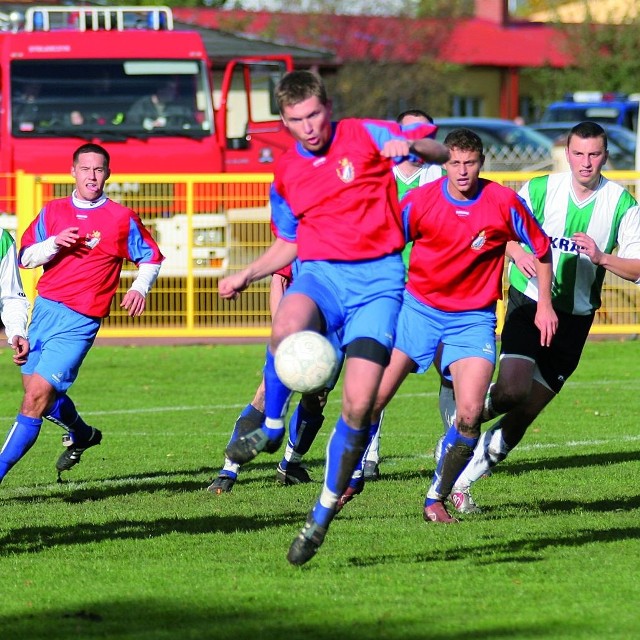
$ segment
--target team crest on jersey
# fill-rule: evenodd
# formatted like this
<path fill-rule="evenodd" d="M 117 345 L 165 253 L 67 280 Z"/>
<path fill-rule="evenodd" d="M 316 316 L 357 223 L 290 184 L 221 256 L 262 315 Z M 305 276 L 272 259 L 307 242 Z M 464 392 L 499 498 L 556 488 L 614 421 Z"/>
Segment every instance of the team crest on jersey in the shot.
<path fill-rule="evenodd" d="M 486 241 L 486 234 L 483 229 L 474 239 L 471 244 L 471 248 L 476 251 L 478 251 L 485 245 Z"/>
<path fill-rule="evenodd" d="M 337 170 L 337 174 L 340 179 L 345 183 L 349 183 L 353 181 L 355 177 L 355 172 L 353 164 L 347 158 L 343 158 L 343 159 L 339 161 L 339 166 Z"/>
<path fill-rule="evenodd" d="M 85 237 L 85 245 L 91 249 L 95 248 L 99 243 L 101 239 L 101 235 L 100 231 L 93 231 Z"/>

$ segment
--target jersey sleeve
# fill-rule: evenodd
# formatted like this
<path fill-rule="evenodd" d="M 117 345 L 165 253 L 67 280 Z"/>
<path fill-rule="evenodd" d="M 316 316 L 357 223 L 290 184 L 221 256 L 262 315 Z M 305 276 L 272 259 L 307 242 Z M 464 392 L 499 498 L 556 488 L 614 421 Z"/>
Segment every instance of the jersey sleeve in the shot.
<path fill-rule="evenodd" d="M 513 202 L 510 208 L 511 225 L 519 241 L 526 245 L 537 258 L 541 258 L 548 251 L 550 244 L 550 240 L 536 219 L 523 198 L 516 194 L 514 194 Z"/>
<path fill-rule="evenodd" d="M 618 232 L 618 256 L 627 259 L 640 259 L 640 206 L 634 206 L 629 208 L 622 218 Z"/>
<path fill-rule="evenodd" d="M 137 265 L 142 263 L 155 264 L 161 264 L 164 258 L 156 242 L 151 235 L 140 219 L 137 214 L 132 214 L 130 219 L 127 245 L 128 255 L 128 259 Z"/>
<path fill-rule="evenodd" d="M 277 237 L 289 242 L 296 242 L 298 221 L 288 203 L 285 199 L 279 192 L 275 183 L 271 185 L 270 194 L 271 216 L 272 231 Z"/>

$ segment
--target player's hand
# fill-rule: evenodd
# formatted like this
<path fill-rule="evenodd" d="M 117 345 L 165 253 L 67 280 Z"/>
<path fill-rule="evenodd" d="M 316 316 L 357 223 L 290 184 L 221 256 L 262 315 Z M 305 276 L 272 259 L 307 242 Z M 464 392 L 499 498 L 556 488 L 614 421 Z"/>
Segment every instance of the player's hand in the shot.
<path fill-rule="evenodd" d="M 80 227 L 70 227 L 63 230 L 56 236 L 54 241 L 57 246 L 62 247 L 70 247 L 76 244 L 80 237 L 78 233 Z"/>
<path fill-rule="evenodd" d="M 410 148 L 410 144 L 407 140 L 399 139 L 393 139 L 386 141 L 380 153 L 383 157 L 390 158 L 400 158 L 409 156 L 411 152 Z"/>
<path fill-rule="evenodd" d="M 593 238 L 582 232 L 576 232 L 572 237 L 573 242 L 575 243 L 579 254 L 584 254 L 590 259 L 593 264 L 599 265 L 604 254 L 598 247 Z"/>
<path fill-rule="evenodd" d="M 540 332 L 540 343 L 542 347 L 549 347 L 557 330 L 558 324 L 558 319 L 553 307 L 549 304 L 544 304 L 538 303 L 535 319 L 535 324 Z"/>
<path fill-rule="evenodd" d="M 218 283 L 219 296 L 224 299 L 236 299 L 241 292 L 246 289 L 250 283 L 244 270 L 240 272 L 230 275 L 220 280 Z"/>
<path fill-rule="evenodd" d="M 534 256 L 530 253 L 522 251 L 522 255 L 520 255 L 513 261 L 517 267 L 523 274 L 529 278 L 536 277 L 536 261 Z"/>
<path fill-rule="evenodd" d="M 28 340 L 21 336 L 14 336 L 11 345 L 14 351 L 13 360 L 16 365 L 20 366 L 26 363 L 28 354 L 30 350 L 30 346 Z"/>
<path fill-rule="evenodd" d="M 146 299 L 141 293 L 135 290 L 131 289 L 124 296 L 120 305 L 123 308 L 127 310 L 130 317 L 138 317 L 142 315 L 146 307 Z"/>

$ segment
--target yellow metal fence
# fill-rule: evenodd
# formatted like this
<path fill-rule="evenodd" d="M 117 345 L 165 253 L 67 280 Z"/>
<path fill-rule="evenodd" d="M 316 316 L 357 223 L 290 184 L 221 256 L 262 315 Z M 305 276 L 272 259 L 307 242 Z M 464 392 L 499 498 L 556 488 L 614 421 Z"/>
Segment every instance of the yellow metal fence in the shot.
<path fill-rule="evenodd" d="M 268 195 L 272 174 L 162 175 L 114 175 L 107 184 L 107 193 L 113 199 L 137 211 L 158 242 L 166 259 L 159 278 L 149 297 L 146 313 L 140 318 L 132 319 L 119 308 L 120 301 L 135 275 L 135 267 L 125 263 L 118 293 L 100 331 L 100 337 L 195 337 L 266 337 L 269 333 L 268 279 L 254 284 L 235 301 L 222 301 L 217 294 L 217 284 L 220 277 L 241 268 L 265 250 L 272 242 L 269 220 Z M 67 175 L 34 175 L 18 174 L 15 185 L 15 209 L 18 215 L 0 215 L 0 222 L 19 236 L 48 199 L 70 194 L 74 181 Z M 640 334 L 639 287 L 608 273 L 605 284 L 603 308 L 598 312 L 592 334 Z M 534 174 L 514 173 L 485 173 L 486 177 L 516 189 Z M 635 192 L 640 180 L 640 173 L 616 172 L 607 175 Z M 22 273 L 29 297 L 34 297 L 38 274 L 37 270 Z"/>

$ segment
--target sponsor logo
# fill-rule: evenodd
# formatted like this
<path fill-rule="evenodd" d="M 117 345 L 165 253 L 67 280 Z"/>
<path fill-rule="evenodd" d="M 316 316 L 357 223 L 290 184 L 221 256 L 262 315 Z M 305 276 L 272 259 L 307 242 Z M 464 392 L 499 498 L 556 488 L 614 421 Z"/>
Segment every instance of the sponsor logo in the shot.
<path fill-rule="evenodd" d="M 339 166 L 336 171 L 338 176 L 344 183 L 348 183 L 352 182 L 355 178 L 355 170 L 353 164 L 347 158 L 343 158 L 343 159 L 339 161 Z"/>
<path fill-rule="evenodd" d="M 563 237 L 549 237 L 552 249 L 558 250 L 564 253 L 578 253 L 578 249 L 576 243 L 572 239 Z"/>
<path fill-rule="evenodd" d="M 468 217 L 470 212 L 467 210 L 456 210 L 455 213 L 458 217 Z"/>

